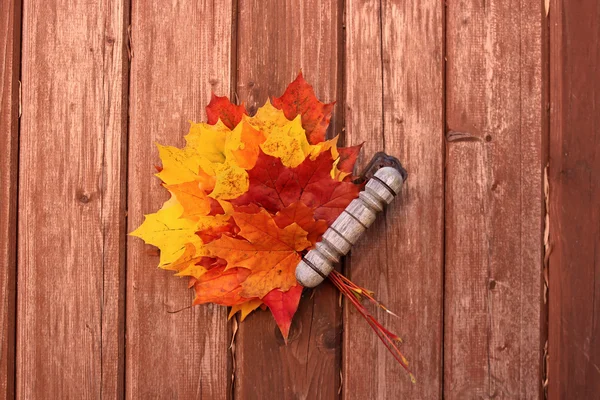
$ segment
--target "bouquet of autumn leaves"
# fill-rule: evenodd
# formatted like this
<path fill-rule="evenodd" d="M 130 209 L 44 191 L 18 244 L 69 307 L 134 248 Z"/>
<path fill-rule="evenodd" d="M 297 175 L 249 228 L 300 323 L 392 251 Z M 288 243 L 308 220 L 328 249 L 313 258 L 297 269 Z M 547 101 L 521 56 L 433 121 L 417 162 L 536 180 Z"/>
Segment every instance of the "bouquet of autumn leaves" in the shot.
<path fill-rule="evenodd" d="M 352 172 L 361 146 L 337 148 L 337 137 L 325 141 L 325 133 L 330 121 L 333 104 L 325 104 L 318 101 L 312 88 L 300 74 L 281 97 L 269 101 L 252 116 L 247 115 L 244 105 L 234 105 L 225 97 L 214 96 L 206 108 L 208 123 L 192 123 L 183 149 L 158 145 L 162 166 L 157 174 L 171 197 L 158 212 L 146 216 L 144 223 L 131 234 L 160 249 L 160 268 L 175 271 L 177 276 L 190 277 L 189 286 L 194 288 L 196 295 L 194 304 L 213 303 L 231 307 L 230 316 L 241 311 L 241 320 L 258 307 L 268 308 L 286 339 L 303 290 L 295 279 L 295 269 L 303 254 L 314 246 L 328 227 L 358 194 L 362 186 L 352 182 Z"/>
<path fill-rule="evenodd" d="M 312 88 L 300 74 L 288 87 L 282 96 L 269 101 L 252 116 L 247 115 L 244 105 L 234 105 L 225 97 L 213 96 L 206 108 L 208 123 L 192 123 L 183 149 L 158 145 L 162 165 L 156 174 L 171 197 L 158 212 L 146 216 L 144 223 L 131 234 L 160 249 L 160 268 L 175 271 L 177 276 L 189 277 L 189 287 L 195 290 L 194 304 L 213 303 L 231 307 L 230 318 L 240 311 L 242 320 L 258 307 L 269 308 L 286 342 L 293 317 L 298 307 L 303 288 L 295 279 L 295 270 L 304 253 L 313 248 L 327 229 L 359 193 L 362 187 L 352 174 L 361 146 L 343 148 L 337 146 L 338 137 L 325 141 L 325 134 L 330 121 L 333 105 L 318 101 Z M 363 303 L 364 299 L 393 314 L 373 297 L 373 293 L 353 283 L 334 270 L 328 277 L 364 318 L 398 362 L 407 370 L 407 362 L 398 348 L 400 338 L 382 326 L 369 312 Z"/>

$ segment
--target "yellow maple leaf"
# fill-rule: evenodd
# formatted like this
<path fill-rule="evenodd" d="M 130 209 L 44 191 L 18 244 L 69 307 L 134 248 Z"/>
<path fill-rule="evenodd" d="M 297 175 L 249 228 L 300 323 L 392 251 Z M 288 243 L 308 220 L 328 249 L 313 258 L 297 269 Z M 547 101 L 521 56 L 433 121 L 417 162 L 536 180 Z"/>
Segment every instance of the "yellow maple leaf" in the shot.
<path fill-rule="evenodd" d="M 257 110 L 256 114 L 252 117 L 246 116 L 248 115 L 243 116 L 243 120 L 245 120 L 255 128 L 263 133 L 266 137 L 270 136 L 271 132 L 276 128 L 287 124 L 290 120 L 286 118 L 284 112 L 274 107 L 268 99 L 265 104 Z"/>
<path fill-rule="evenodd" d="M 265 142 L 260 146 L 263 152 L 271 156 L 279 158 L 285 166 L 293 168 L 301 164 L 311 151 L 311 146 L 308 142 L 304 129 L 302 126 L 300 116 L 297 116 L 293 121 L 289 121 L 284 125 L 274 127 L 267 137 Z"/>
<path fill-rule="evenodd" d="M 224 163 L 215 165 L 215 173 L 216 181 L 214 189 L 210 194 L 210 197 L 217 199 L 230 200 L 238 197 L 247 192 L 249 183 L 247 171 L 234 163 L 236 162 L 228 160 Z"/>
<path fill-rule="evenodd" d="M 200 256 L 202 243 L 200 239 L 196 234 L 197 228 L 197 223 L 189 220 L 180 218 L 183 212 L 183 207 L 177 201 L 175 197 L 171 197 L 157 213 L 146 215 L 144 221 L 141 226 L 129 235 L 138 237 L 142 239 L 148 244 L 154 245 L 160 249 L 160 258 L 159 267 L 165 269 L 176 269 L 183 262 L 182 258 L 187 246 L 191 245 L 196 250 L 188 256 L 191 258 Z M 175 267 L 171 266 L 176 262 L 179 262 Z"/>
<path fill-rule="evenodd" d="M 178 184 L 196 180 L 202 180 L 201 170 L 214 177 L 212 162 L 201 156 L 190 152 L 185 149 L 181 149 L 171 146 L 164 146 L 157 144 L 159 152 L 159 156 L 162 162 L 162 170 L 155 175 L 167 185 Z"/>
<path fill-rule="evenodd" d="M 211 125 L 204 123 L 192 123 L 189 132 L 185 137 L 186 143 L 186 150 L 196 155 L 203 157 L 209 161 L 215 163 L 220 163 L 224 162 L 226 158 L 225 151 L 225 144 L 227 135 L 232 131 L 219 120 L 215 125 Z"/>
<path fill-rule="evenodd" d="M 259 307 L 263 304 L 262 300 L 258 299 L 250 299 L 244 303 L 233 305 L 228 316 L 228 319 L 231 319 L 236 313 L 241 312 L 240 321 L 244 321 L 245 318 L 253 311 Z"/>

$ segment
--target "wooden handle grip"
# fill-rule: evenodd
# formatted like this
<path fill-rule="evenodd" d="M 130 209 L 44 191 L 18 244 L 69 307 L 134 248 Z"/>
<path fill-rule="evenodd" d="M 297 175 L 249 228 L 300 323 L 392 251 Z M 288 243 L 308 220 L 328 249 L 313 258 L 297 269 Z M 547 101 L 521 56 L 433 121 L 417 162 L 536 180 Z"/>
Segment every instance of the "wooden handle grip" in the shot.
<path fill-rule="evenodd" d="M 383 211 L 384 206 L 390 203 L 399 192 L 403 183 L 402 175 L 397 169 L 390 167 L 383 167 L 377 171 L 367 183 L 364 190 L 359 194 L 359 198 L 352 201 L 327 230 L 323 235 L 321 241 L 316 244 L 316 248 L 308 252 L 296 267 L 296 280 L 305 287 L 314 287 L 321 283 L 329 274 L 333 270 L 334 264 L 338 263 L 341 257 L 346 255 L 366 230 L 375 220 L 377 213 Z"/>

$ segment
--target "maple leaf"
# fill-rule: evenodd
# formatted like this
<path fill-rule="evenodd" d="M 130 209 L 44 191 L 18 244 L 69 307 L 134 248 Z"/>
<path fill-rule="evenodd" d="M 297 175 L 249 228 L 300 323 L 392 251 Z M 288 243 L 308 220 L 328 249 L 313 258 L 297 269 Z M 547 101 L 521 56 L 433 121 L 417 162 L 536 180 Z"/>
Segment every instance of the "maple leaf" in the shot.
<path fill-rule="evenodd" d="M 215 224 L 211 224 L 205 228 L 198 231 L 197 234 L 201 239 L 204 244 L 206 244 L 218 239 L 224 234 L 229 234 L 234 235 L 239 232 L 239 228 L 236 224 L 233 218 L 229 218 L 225 223 L 221 225 Z"/>
<path fill-rule="evenodd" d="M 241 284 L 242 288 L 241 295 L 247 298 L 262 298 L 275 287 L 285 291 L 296 285 L 295 268 L 301 258 L 299 252 L 311 246 L 311 242 L 307 240 L 307 232 L 294 222 L 282 229 L 278 227 L 270 214 L 263 210 L 256 214 L 249 214 L 234 212 L 233 217 L 240 230 L 236 238 L 223 235 L 220 239 L 210 242 L 204 246 L 213 257 L 218 257 L 227 261 L 227 269 L 239 267 L 248 269 L 250 273 Z"/>
<path fill-rule="evenodd" d="M 211 210 L 211 202 L 205 191 L 201 189 L 199 182 L 197 180 L 188 182 L 165 186 L 177 200 L 183 209 L 181 218 L 194 219 L 195 217 L 206 216 Z"/>
<path fill-rule="evenodd" d="M 225 96 L 220 97 L 212 93 L 210 102 L 206 107 L 206 111 L 208 124 L 215 125 L 219 119 L 229 128 L 232 129 L 240 123 L 242 116 L 247 114 L 244 104 L 237 106 L 230 102 L 230 100 Z"/>
<path fill-rule="evenodd" d="M 238 206 L 256 203 L 270 212 L 275 213 L 296 202 L 301 202 L 314 210 L 315 218 L 325 220 L 330 225 L 350 202 L 358 196 L 361 187 L 350 182 L 341 182 L 332 178 L 330 173 L 332 169 L 334 160 L 329 152 L 323 152 L 314 159 L 307 158 L 296 168 L 286 168 L 279 159 L 265 154 L 260 154 L 254 168 L 249 171 L 249 190 L 243 195 L 231 202 Z"/>
<path fill-rule="evenodd" d="M 297 310 L 303 289 L 302 285 L 297 285 L 284 292 L 278 289 L 275 289 L 269 292 L 262 300 L 270 310 L 282 334 L 286 343 L 289 333 L 289 331 L 293 317 Z"/>
<path fill-rule="evenodd" d="M 162 169 L 156 174 L 166 185 L 172 185 L 195 181 L 202 185 L 202 189 L 208 191 L 212 188 L 209 195 L 216 199 L 229 199 L 237 197 L 247 190 L 248 181 L 247 174 L 244 168 L 238 164 L 240 156 L 252 165 L 251 155 L 244 153 L 237 153 L 236 149 L 246 146 L 246 143 L 236 142 L 236 138 L 243 136 L 235 132 L 244 130 L 246 127 L 239 125 L 232 131 L 220 121 L 215 126 L 202 123 L 190 125 L 190 130 L 186 137 L 186 146 L 182 149 L 174 147 L 157 145 L 162 163 Z M 251 142 L 247 145 L 251 148 Z M 244 135 L 245 139 L 249 135 Z"/>
<path fill-rule="evenodd" d="M 206 175 L 215 177 L 214 167 L 226 161 L 224 150 L 227 133 L 231 131 L 221 122 L 214 125 L 210 125 L 202 123 L 192 123 L 189 132 L 185 137 L 186 145 L 182 150 L 176 147 L 157 145 L 162 163 L 162 167 L 156 175 L 166 184 L 177 184 L 195 180 L 202 181 L 206 179 Z"/>
<path fill-rule="evenodd" d="M 289 85 L 284 93 L 281 97 L 273 99 L 273 105 L 277 108 L 282 110 L 288 119 L 293 120 L 296 116 L 301 115 L 302 121 L 302 125 L 305 129 L 308 140 L 311 144 L 315 144 L 324 141 L 325 137 L 325 133 L 329 124 L 333 107 L 335 103 L 325 104 L 319 101 L 316 97 L 313 88 L 305 81 L 301 71 L 297 78 Z"/>
<path fill-rule="evenodd" d="M 285 166 L 290 167 L 296 167 L 304 161 L 307 155 L 311 153 L 312 148 L 307 139 L 299 117 L 298 117 L 284 125 L 273 128 L 270 134 L 262 145 L 261 150 L 265 153 L 280 159 Z"/>
<path fill-rule="evenodd" d="M 184 252 L 176 261 L 169 265 L 169 270 L 174 270 L 178 271 L 174 276 L 189 276 L 197 279 L 207 271 L 209 265 L 204 260 L 208 258 L 204 256 L 197 256 L 197 247 L 190 243 L 186 243 Z"/>
<path fill-rule="evenodd" d="M 261 132 L 266 139 L 260 146 L 263 152 L 274 157 L 280 158 L 285 166 L 294 167 L 298 165 L 308 156 L 314 157 L 325 151 L 330 150 L 334 159 L 338 158 L 337 144 L 338 138 L 337 136 L 327 141 L 321 141 L 314 144 L 310 144 L 306 136 L 306 132 L 302 124 L 301 116 L 299 115 L 290 120 L 285 115 L 283 111 L 276 108 L 267 100 L 264 106 L 259 108 L 255 116 L 251 117 L 244 117 L 243 120 Z"/>
<path fill-rule="evenodd" d="M 253 299 L 249 299 L 245 302 L 240 304 L 232 305 L 228 318 L 231 319 L 236 313 L 240 312 L 241 314 L 240 321 L 242 321 L 253 311 L 262 305 L 263 305 L 263 301 L 254 297 Z"/>
<path fill-rule="evenodd" d="M 240 322 L 242 321 L 254 310 L 261 306 L 267 306 L 271 312 L 279 328 L 286 343 L 288 338 L 292 320 L 298 308 L 303 288 L 301 285 L 297 285 L 284 292 L 278 289 L 274 289 L 267 294 L 263 299 L 253 298 L 239 304 L 232 305 L 228 318 L 231 319 L 236 313 L 241 312 Z"/>
<path fill-rule="evenodd" d="M 250 275 L 251 271 L 244 268 L 229 268 L 223 266 L 212 268 L 196 279 L 194 286 L 196 294 L 193 305 L 208 303 L 209 302 L 222 305 L 232 305 L 244 303 L 248 300 L 243 298 L 240 294 L 242 290 L 240 283 L 244 281 Z"/>
<path fill-rule="evenodd" d="M 249 117 L 247 116 L 242 117 L 255 128 L 263 133 L 267 138 L 275 128 L 283 126 L 289 123 L 293 119 L 288 119 L 285 115 L 283 111 L 273 106 L 268 98 L 264 105 L 258 109 L 254 116 Z"/>
<path fill-rule="evenodd" d="M 195 257 L 198 251 L 191 252 L 189 248 L 199 249 L 201 245 L 201 241 L 195 233 L 197 229 L 197 222 L 179 218 L 183 211 L 182 207 L 177 201 L 175 197 L 171 197 L 157 213 L 146 215 L 143 224 L 130 234 L 130 235 L 142 238 L 148 244 L 152 244 L 160 249 L 160 258 L 159 267 L 164 269 L 180 271 L 184 267 L 186 259 L 181 259 L 188 248 L 187 256 L 189 260 Z"/>
<path fill-rule="evenodd" d="M 253 168 L 259 153 L 259 146 L 264 143 L 266 139 L 264 134 L 260 131 L 256 129 L 244 119 L 241 123 L 239 123 L 233 131 L 227 135 L 225 147 L 224 149 L 226 157 L 235 161 L 237 165 L 244 169 L 249 169 Z"/>
<path fill-rule="evenodd" d="M 275 223 L 282 229 L 296 222 L 301 228 L 307 232 L 307 238 L 313 245 L 317 243 L 329 226 L 325 220 L 315 220 L 313 210 L 301 202 L 295 202 L 278 212 L 274 218 Z"/>
<path fill-rule="evenodd" d="M 216 199 L 233 199 L 246 192 L 249 184 L 247 172 L 233 161 L 228 160 L 224 163 L 218 164 L 214 166 L 216 180 L 215 187 L 209 196 Z"/>
<path fill-rule="evenodd" d="M 339 161 L 336 167 L 341 171 L 347 173 L 352 173 L 359 154 L 362 147 L 364 143 L 355 146 L 343 148 L 338 148 L 339 156 Z"/>

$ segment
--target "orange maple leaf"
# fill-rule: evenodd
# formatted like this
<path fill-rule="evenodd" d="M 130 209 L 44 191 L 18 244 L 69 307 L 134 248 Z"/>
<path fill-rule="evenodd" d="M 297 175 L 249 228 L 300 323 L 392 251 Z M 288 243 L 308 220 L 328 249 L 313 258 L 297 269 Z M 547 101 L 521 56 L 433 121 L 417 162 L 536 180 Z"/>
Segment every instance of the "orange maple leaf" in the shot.
<path fill-rule="evenodd" d="M 224 266 L 211 269 L 196 279 L 194 286 L 196 297 L 194 300 L 194 305 L 207 303 L 211 302 L 217 304 L 230 306 L 246 302 L 248 299 L 242 297 L 240 293 L 242 289 L 239 285 L 252 273 L 248 269 L 242 268 L 227 268 Z"/>
<path fill-rule="evenodd" d="M 205 247 L 212 256 L 221 258 L 227 261 L 227 269 L 241 267 L 250 270 L 250 274 L 241 284 L 242 288 L 241 295 L 247 298 L 257 297 L 262 298 L 273 289 L 277 288 L 286 291 L 297 284 L 295 277 L 295 268 L 301 258 L 299 252 L 306 249 L 313 244 L 307 240 L 307 232 L 296 223 L 292 223 L 283 229 L 279 228 L 269 213 L 263 210 L 256 214 L 249 214 L 234 212 L 233 217 L 240 230 L 237 239 L 225 235 L 220 238 L 205 245 Z"/>
<path fill-rule="evenodd" d="M 210 200 L 205 191 L 201 189 L 198 181 L 193 181 L 171 185 L 164 185 L 177 199 L 183 208 L 182 218 L 192 218 L 208 215 L 211 210 L 211 205 Z"/>

